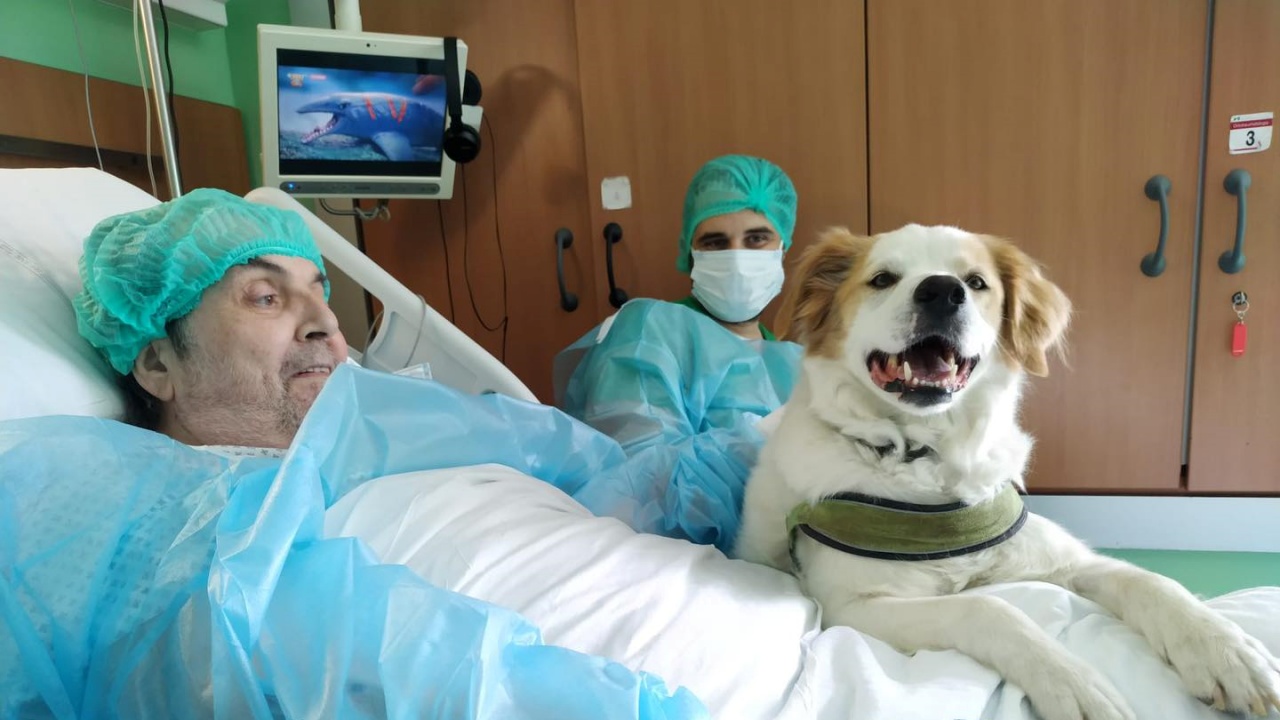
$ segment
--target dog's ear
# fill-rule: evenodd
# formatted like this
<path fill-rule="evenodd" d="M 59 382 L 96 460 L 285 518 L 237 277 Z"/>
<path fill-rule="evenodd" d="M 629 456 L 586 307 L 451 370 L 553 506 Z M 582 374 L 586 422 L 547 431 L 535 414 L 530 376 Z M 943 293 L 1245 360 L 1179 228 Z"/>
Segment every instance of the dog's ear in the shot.
<path fill-rule="evenodd" d="M 785 293 L 778 315 L 782 338 L 807 345 L 810 352 L 820 355 L 838 353 L 838 346 L 843 337 L 840 308 L 842 297 L 840 290 L 870 248 L 872 239 L 855 236 L 845 228 L 826 229 L 816 242 L 805 250 L 793 275 L 796 280 Z"/>
<path fill-rule="evenodd" d="M 1061 355 L 1065 350 L 1064 336 L 1070 321 L 1072 309 L 1071 303 L 1063 291 L 1044 277 L 1040 265 L 1013 244 L 1003 239 L 988 237 L 986 241 L 997 266 L 1004 293 L 1004 302 L 1000 342 L 1006 357 L 1033 375 L 1042 377 L 1048 374 L 1047 353 L 1055 350 Z"/>

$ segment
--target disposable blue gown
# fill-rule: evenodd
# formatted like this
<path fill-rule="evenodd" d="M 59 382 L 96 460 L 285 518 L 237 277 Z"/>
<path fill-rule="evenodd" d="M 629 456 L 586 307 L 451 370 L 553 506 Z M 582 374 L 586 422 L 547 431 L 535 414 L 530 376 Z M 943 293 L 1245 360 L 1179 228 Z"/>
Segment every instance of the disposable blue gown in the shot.
<path fill-rule="evenodd" d="M 659 447 L 675 453 L 696 477 L 698 464 L 715 463 L 722 469 L 713 474 L 714 484 L 702 478 L 687 482 L 677 473 L 676 497 L 694 495 L 717 498 L 717 515 L 694 540 L 729 550 L 737 531 L 743 490 L 764 439 L 754 426 L 758 420 L 779 408 L 789 397 L 799 373 L 803 347 L 787 341 L 747 341 L 731 333 L 709 317 L 682 305 L 640 298 L 627 303 L 612 319 L 602 339 L 599 325 L 556 357 L 556 404 L 572 416 L 614 438 L 629 456 L 640 456 Z"/>
<path fill-rule="evenodd" d="M 617 440 L 629 454 L 658 443 L 676 443 L 710 431 L 752 427 L 757 420 L 779 408 L 789 396 L 798 376 L 803 347 L 786 341 L 747 341 L 733 334 L 707 316 L 679 304 L 641 298 L 628 303 L 613 317 L 602 340 L 599 325 L 558 355 L 556 362 L 556 406 Z"/>
<path fill-rule="evenodd" d="M 338 367 L 313 407 L 284 460 L 223 458 L 120 423 L 86 418 L 52 417 L 0 423 L 0 717 L 263 718 L 275 717 L 656 720 L 706 717 L 705 707 L 689 692 L 606 660 L 543 644 L 536 627 L 512 612 L 432 586 L 403 567 L 380 564 L 358 540 L 323 538 L 323 512 L 347 492 L 372 478 L 409 471 L 499 462 L 553 484 L 601 515 L 615 515 L 643 530 L 679 535 L 703 522 L 698 504 L 670 503 L 673 475 L 692 481 L 719 473 L 723 462 L 692 469 L 687 458 L 662 448 L 629 458 L 617 443 L 556 410 L 495 395 L 467 396 L 433 382 Z"/>

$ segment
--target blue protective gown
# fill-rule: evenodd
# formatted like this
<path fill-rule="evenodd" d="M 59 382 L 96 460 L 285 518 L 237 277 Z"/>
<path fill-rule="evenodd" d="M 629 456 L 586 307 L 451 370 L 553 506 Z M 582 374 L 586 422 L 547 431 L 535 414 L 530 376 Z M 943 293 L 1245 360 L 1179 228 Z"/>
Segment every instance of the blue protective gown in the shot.
<path fill-rule="evenodd" d="M 553 484 L 599 515 L 614 515 L 642 530 L 689 537 L 715 528 L 719 490 L 729 461 L 715 455 L 705 461 L 661 447 L 628 457 L 616 442 L 552 408 L 493 395 L 471 397 L 430 381 L 340 366 L 322 391 L 284 459 L 227 459 L 121 423 L 82 417 L 53 417 L 0 422 L 0 717 L 261 718 L 272 717 L 665 720 L 708 717 L 704 706 L 687 691 L 604 659 L 544 645 L 537 629 L 517 614 L 431 585 L 404 567 L 380 564 L 357 539 L 323 537 L 323 513 L 347 492 L 373 478 L 409 471 L 499 463 Z"/>
<path fill-rule="evenodd" d="M 556 404 L 574 417 L 615 439 L 629 456 L 638 457 L 654 452 L 674 453 L 679 460 L 667 506 L 671 517 L 684 517 L 686 532 L 697 507 L 706 518 L 688 538 L 729 551 L 737 532 L 744 488 L 764 441 L 754 424 L 786 402 L 798 376 L 803 347 L 791 342 L 744 340 L 702 313 L 681 304 L 643 299 L 630 301 L 603 328 L 598 326 L 556 357 Z"/>
<path fill-rule="evenodd" d="M 744 340 L 705 315 L 680 304 L 644 299 L 628 302 L 610 321 L 602 339 L 601 326 L 593 329 L 556 357 L 556 404 L 566 412 L 616 439 L 629 454 L 658 443 L 675 444 L 709 431 L 746 428 L 780 407 L 788 398 L 798 376 L 802 347 L 792 342 Z"/>

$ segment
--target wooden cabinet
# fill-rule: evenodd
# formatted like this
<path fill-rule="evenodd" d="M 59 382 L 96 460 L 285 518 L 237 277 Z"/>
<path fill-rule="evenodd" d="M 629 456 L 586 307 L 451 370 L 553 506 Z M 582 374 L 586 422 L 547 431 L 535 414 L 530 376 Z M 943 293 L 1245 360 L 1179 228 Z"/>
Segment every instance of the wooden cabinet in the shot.
<path fill-rule="evenodd" d="M 1227 154 L 1227 123 L 1234 114 L 1274 111 L 1280 104 L 1280 4 L 1270 0 L 1087 0 L 863 0 L 808 0 L 787 4 L 753 0 L 546 0 L 535 3 L 382 0 L 364 5 L 367 30 L 464 36 L 485 89 L 484 106 L 497 142 L 496 169 L 488 147 L 466 171 L 465 193 L 442 205 L 451 253 L 446 277 L 435 203 L 397 203 L 392 222 L 364 224 L 370 254 L 439 308 L 456 307 L 457 324 L 501 357 L 501 334 L 487 330 L 503 312 L 495 227 L 501 226 L 510 322 L 505 361 L 545 400 L 550 400 L 550 362 L 558 351 L 611 312 L 602 227 L 616 221 L 624 231 L 614 255 L 616 283 L 632 297 L 681 298 L 690 284 L 673 266 L 684 189 L 695 168 L 718 153 L 741 152 L 767 156 L 793 176 L 799 193 L 798 250 L 829 224 L 875 233 L 911 222 L 951 224 L 1008 237 L 1045 263 L 1076 304 L 1067 362 L 1030 384 L 1023 421 L 1038 439 L 1029 485 L 1037 492 L 1280 493 L 1280 445 L 1270 437 L 1280 422 L 1280 384 L 1268 379 L 1269 360 L 1280 356 L 1279 249 L 1280 147 L 1252 155 Z M 1251 172 L 1245 271 L 1228 276 L 1217 267 L 1235 232 L 1236 198 L 1223 190 L 1222 179 L 1233 168 Z M 581 302 L 576 313 L 561 310 L 556 285 L 554 232 L 561 226 L 574 231 L 566 280 Z M 1155 175 L 1169 179 L 1164 272 L 1150 277 L 1139 268 L 1162 234 L 1161 207 L 1144 190 Z M 1249 348 L 1233 358 L 1227 345 L 1234 319 L 1229 297 L 1238 290 L 1249 292 Z M 624 175 L 631 182 L 631 208 L 604 210 L 600 181 Z M 465 284 L 463 232 L 467 233 L 474 311 Z"/>
<path fill-rule="evenodd" d="M 1050 377 L 1029 382 L 1023 422 L 1037 440 L 1030 483 L 1038 489 L 1175 490 L 1179 488 L 1196 206 L 1200 121 L 1208 4 L 1146 0 L 1063 2 L 1056 0 L 871 0 L 868 16 L 872 232 L 887 231 L 908 222 L 949 224 L 1008 237 L 1047 266 L 1048 274 L 1071 298 L 1075 307 L 1067 366 L 1053 364 Z M 1156 174 L 1171 180 L 1166 269 L 1158 278 L 1148 278 L 1138 269 L 1143 256 L 1155 249 L 1160 229 L 1160 207 L 1144 195 L 1145 183 Z"/>
<path fill-rule="evenodd" d="M 1280 111 L 1280 5 L 1271 0 L 1216 0 L 1204 172 L 1203 232 L 1200 249 L 1200 281 L 1198 285 L 1194 391 L 1192 396 L 1188 485 L 1192 492 L 1280 493 L 1280 382 L 1275 369 L 1280 357 L 1280 146 L 1249 155 L 1228 153 L 1229 121 L 1237 115 Z M 1225 191 L 1224 180 L 1232 170 L 1245 170 L 1252 180 L 1246 196 L 1247 221 L 1244 242 L 1245 268 L 1234 275 L 1221 271 L 1219 257 L 1233 248 L 1237 229 L 1237 198 Z M 1250 305 L 1246 318 L 1248 340 L 1244 355 L 1234 358 L 1229 351 L 1233 327 L 1237 319 L 1230 302 L 1236 291 L 1246 291 Z"/>
<path fill-rule="evenodd" d="M 1271 294 L 1280 266 L 1280 248 L 1275 247 L 1280 168 L 1276 149 L 1255 155 L 1228 155 L 1227 134 L 1230 116 L 1279 108 L 1280 4 L 1263 0 L 1218 0 L 1210 36 L 1210 3 L 1151 0 L 1065 3 L 1052 0 L 868 0 L 868 47 L 871 229 L 880 232 L 909 221 L 946 223 L 1008 236 L 1045 263 L 1076 305 L 1068 363 L 1030 384 L 1023 422 L 1038 439 L 1029 484 L 1038 491 L 1280 492 L 1280 446 L 1272 439 L 1280 419 L 1280 383 L 1267 381 L 1268 360 L 1280 357 L 1280 301 Z M 1223 177 L 1234 167 L 1252 171 L 1246 271 L 1231 276 L 1218 269 L 1218 256 L 1229 248 L 1235 229 L 1236 200 L 1223 190 Z M 1139 270 L 1142 258 L 1155 250 L 1161 227 L 1159 206 L 1143 190 L 1156 174 L 1170 179 L 1165 272 L 1154 278 Z M 1233 292 L 1250 289 L 1252 333 L 1245 357 L 1230 355 Z M 1213 53 L 1212 78 L 1204 77 L 1209 46 Z"/>

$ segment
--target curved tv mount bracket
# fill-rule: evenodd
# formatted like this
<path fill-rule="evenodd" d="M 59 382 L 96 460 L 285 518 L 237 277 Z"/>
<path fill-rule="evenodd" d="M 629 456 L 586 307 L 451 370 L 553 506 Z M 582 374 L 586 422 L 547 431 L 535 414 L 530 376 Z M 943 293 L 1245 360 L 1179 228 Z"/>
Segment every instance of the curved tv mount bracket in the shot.
<path fill-rule="evenodd" d="M 319 198 L 319 205 L 328 213 L 336 216 L 355 217 L 363 221 L 369 221 L 379 219 L 391 220 L 391 215 L 388 199 L 380 199 L 372 210 L 365 210 L 358 205 L 358 200 L 352 199 L 352 210 L 341 210 L 330 207 L 324 198 Z"/>

